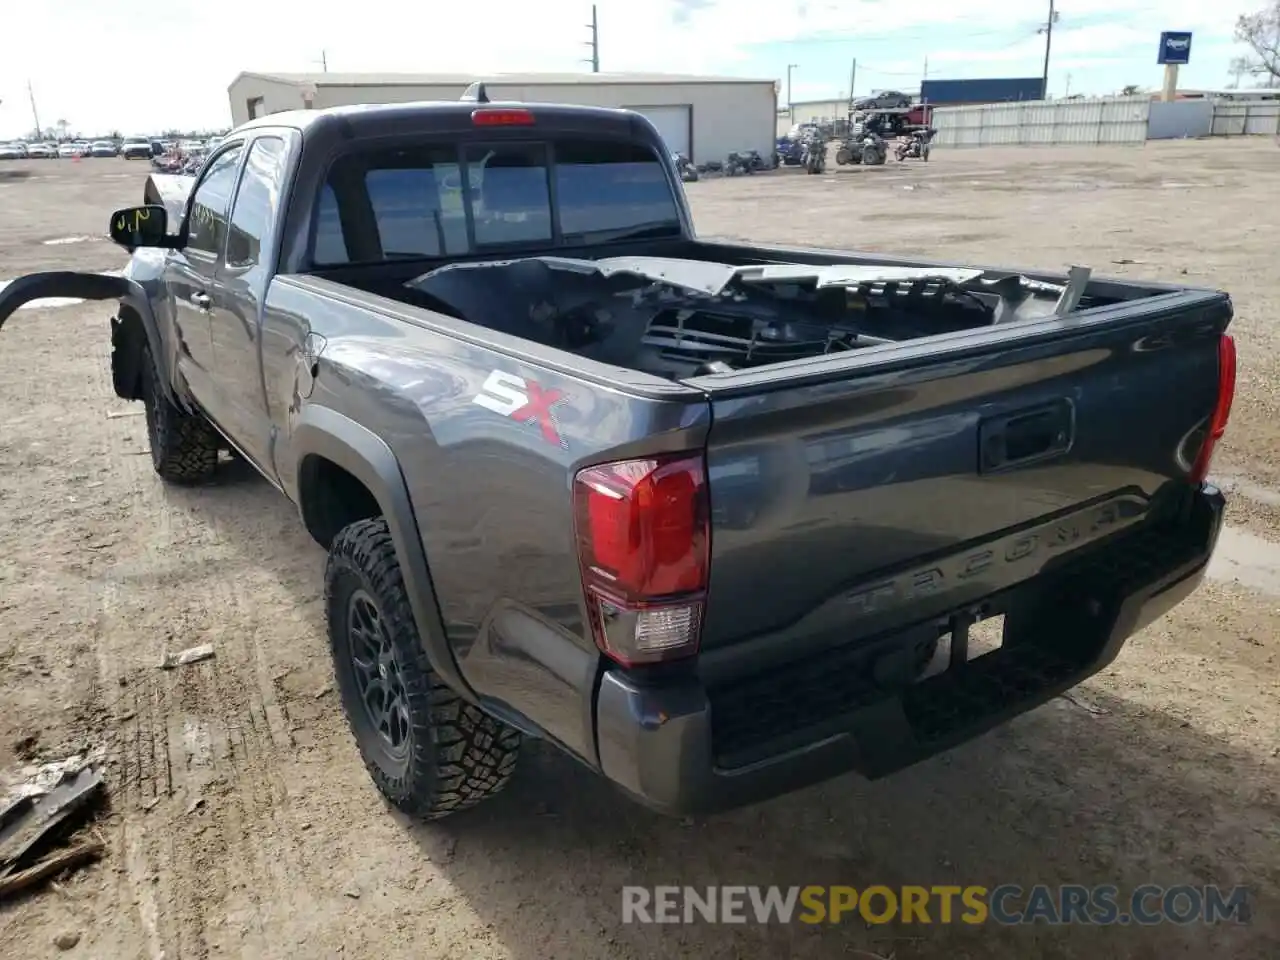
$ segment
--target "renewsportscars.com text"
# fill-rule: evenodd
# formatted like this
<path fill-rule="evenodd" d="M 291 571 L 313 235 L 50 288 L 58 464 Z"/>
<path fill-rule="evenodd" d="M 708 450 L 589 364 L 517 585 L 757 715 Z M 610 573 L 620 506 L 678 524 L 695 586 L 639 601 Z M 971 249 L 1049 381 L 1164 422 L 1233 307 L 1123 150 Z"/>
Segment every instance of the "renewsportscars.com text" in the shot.
<path fill-rule="evenodd" d="M 622 891 L 622 919 L 624 923 L 776 923 L 835 924 L 854 921 L 872 925 L 894 922 L 902 924 L 1031 924 L 1136 925 L 1249 922 L 1248 889 L 1241 887 L 1223 889 L 1213 885 L 1140 885 L 1124 893 L 1115 885 L 1037 885 L 1026 887 L 1008 884 L 990 888 L 978 885 L 830 886 L 798 886 L 624 887 Z"/>

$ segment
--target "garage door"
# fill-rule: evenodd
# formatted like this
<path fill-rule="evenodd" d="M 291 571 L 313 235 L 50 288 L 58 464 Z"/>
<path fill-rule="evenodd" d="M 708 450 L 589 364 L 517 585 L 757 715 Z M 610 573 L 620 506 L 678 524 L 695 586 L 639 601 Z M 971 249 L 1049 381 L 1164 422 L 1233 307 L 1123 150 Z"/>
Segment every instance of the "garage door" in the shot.
<path fill-rule="evenodd" d="M 691 108 L 687 105 L 665 105 L 661 106 L 630 106 L 626 108 L 646 116 L 655 126 L 671 151 L 692 158 L 690 148 Z"/>

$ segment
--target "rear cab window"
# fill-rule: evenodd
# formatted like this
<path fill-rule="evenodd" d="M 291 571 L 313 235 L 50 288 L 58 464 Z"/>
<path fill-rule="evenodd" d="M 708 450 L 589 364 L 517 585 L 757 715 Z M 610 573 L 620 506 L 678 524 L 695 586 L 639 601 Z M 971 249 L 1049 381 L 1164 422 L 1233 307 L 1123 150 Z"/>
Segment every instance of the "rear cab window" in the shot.
<path fill-rule="evenodd" d="M 337 159 L 330 170 L 316 208 L 311 260 L 318 267 L 409 258 L 458 256 L 508 247 L 549 246 L 619 239 L 639 231 L 646 236 L 681 236 L 681 222 L 676 196 L 657 155 L 647 147 L 623 142 L 575 138 L 547 141 L 405 146 L 353 152 Z"/>

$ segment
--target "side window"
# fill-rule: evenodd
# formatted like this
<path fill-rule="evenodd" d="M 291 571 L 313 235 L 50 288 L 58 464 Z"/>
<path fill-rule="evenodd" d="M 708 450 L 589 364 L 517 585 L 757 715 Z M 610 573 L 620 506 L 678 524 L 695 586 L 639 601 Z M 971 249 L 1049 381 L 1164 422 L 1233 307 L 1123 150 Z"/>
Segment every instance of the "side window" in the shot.
<path fill-rule="evenodd" d="M 236 169 L 243 149 L 238 146 L 213 158 L 206 175 L 199 185 L 193 198 L 189 223 L 187 249 L 198 251 L 215 256 L 219 253 L 227 224 L 227 214 L 234 185 Z"/>
<path fill-rule="evenodd" d="M 337 265 L 349 262 L 350 258 L 343 235 L 336 196 L 332 186 L 326 183 L 321 191 L 315 215 L 316 219 L 313 258 L 317 264 Z"/>
<path fill-rule="evenodd" d="M 475 237 L 477 246 L 550 240 L 552 236 L 550 203 L 545 148 L 542 144 L 493 147 L 472 146 L 467 148 L 466 156 L 475 222 Z"/>
<path fill-rule="evenodd" d="M 315 213 L 312 259 L 317 266 L 336 265 L 375 257 L 379 250 L 385 259 L 462 255 L 468 251 L 466 216 L 455 147 L 420 146 L 348 155 L 337 159 L 319 195 Z"/>
<path fill-rule="evenodd" d="M 370 169 L 365 176 L 365 186 L 375 218 L 384 258 L 423 256 L 457 255 L 467 252 L 466 224 L 459 187 L 460 182 L 457 163 L 436 161 L 429 166 Z"/>
<path fill-rule="evenodd" d="M 270 250 L 274 235 L 275 212 L 278 206 L 287 155 L 284 141 L 277 137 L 260 137 L 251 145 L 232 212 L 227 245 L 226 262 L 228 266 L 241 268 L 260 263 L 264 248 Z"/>
<path fill-rule="evenodd" d="M 650 150 L 633 144 L 602 141 L 560 141 L 555 144 L 557 197 L 562 231 L 568 237 L 595 231 L 680 223 L 673 191 L 657 158 Z"/>

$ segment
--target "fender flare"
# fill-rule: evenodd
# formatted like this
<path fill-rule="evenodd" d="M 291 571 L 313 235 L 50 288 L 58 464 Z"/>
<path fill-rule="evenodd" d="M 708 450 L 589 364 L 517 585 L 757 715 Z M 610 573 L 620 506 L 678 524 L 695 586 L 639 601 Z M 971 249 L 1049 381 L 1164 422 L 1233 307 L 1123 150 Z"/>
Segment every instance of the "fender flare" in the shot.
<path fill-rule="evenodd" d="M 116 299 L 139 316 L 152 355 L 163 359 L 163 342 L 145 291 L 136 281 L 120 275 L 69 271 L 50 271 L 25 275 L 11 282 L 0 291 L 0 328 L 17 309 L 32 301 L 52 297 L 61 297 L 92 301 Z M 167 396 L 172 400 L 172 388 L 166 377 L 160 379 Z"/>
<path fill-rule="evenodd" d="M 126 277 L 107 274 L 70 271 L 51 271 L 25 275 L 11 282 L 0 291 L 0 328 L 15 311 L 31 301 L 51 297 L 61 297 L 85 300 L 102 300 L 122 298 L 131 293 L 131 281 Z"/>
<path fill-rule="evenodd" d="M 372 493 L 388 526 L 399 563 L 418 633 L 432 668 L 452 690 L 475 704 L 479 700 L 463 677 L 450 646 L 407 487 L 397 458 L 385 441 L 359 423 L 327 407 L 306 405 L 293 425 L 291 446 L 296 453 L 294 488 L 299 493 L 298 506 L 301 511 L 301 468 L 307 457 L 314 455 L 328 459 L 354 476 Z"/>
<path fill-rule="evenodd" d="M 165 353 L 164 340 L 161 334 L 145 290 L 135 281 L 129 281 L 130 287 L 128 293 L 120 298 L 121 307 L 129 309 L 138 316 L 151 356 L 164 365 L 161 369 L 170 371 L 170 375 L 162 375 L 158 380 L 167 399 L 173 402 L 177 401 L 173 384 L 173 374 L 172 357 Z M 112 318 L 112 343 L 114 348 L 116 344 L 115 332 L 123 323 L 122 318 Z M 116 375 L 116 357 L 113 349 L 112 365 L 114 378 Z"/>

